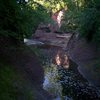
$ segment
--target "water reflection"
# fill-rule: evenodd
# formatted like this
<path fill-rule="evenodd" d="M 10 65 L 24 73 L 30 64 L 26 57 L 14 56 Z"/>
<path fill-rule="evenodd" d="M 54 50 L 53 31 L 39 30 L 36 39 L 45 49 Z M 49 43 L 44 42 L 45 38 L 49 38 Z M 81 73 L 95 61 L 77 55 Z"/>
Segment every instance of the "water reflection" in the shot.
<path fill-rule="evenodd" d="M 45 90 L 49 91 L 51 94 L 52 92 L 52 94 L 54 97 L 62 95 L 61 94 L 62 88 L 60 83 L 58 81 L 59 75 L 58 77 L 58 72 L 57 67 L 54 66 L 56 65 L 53 65 L 50 67 L 45 68 L 45 80 L 43 85 Z"/>
<path fill-rule="evenodd" d="M 60 65 L 57 65 L 51 64 L 51 66 L 47 67 L 49 66 L 45 66 L 45 78 L 44 83 L 43 85 L 45 90 L 46 90 L 53 95 L 55 99 L 53 100 L 99 100 L 99 97 L 98 97 L 96 89 L 87 82 L 88 81 L 84 79 L 80 74 L 77 69 L 77 65 L 73 62 L 70 59 L 69 61 L 69 66 L 71 66 L 67 68 L 67 69 Z"/>
<path fill-rule="evenodd" d="M 54 99 L 55 100 L 100 100 L 100 94 L 96 88 L 90 84 L 89 84 L 87 80 L 83 78 L 83 76 L 78 72 L 77 67 L 78 67 L 76 63 L 75 63 L 69 59 L 68 60 L 68 56 L 62 51 L 58 50 L 54 50 L 50 49 L 50 51 L 45 49 L 45 51 L 43 50 L 46 56 L 46 60 L 47 59 L 44 65 L 45 76 L 44 85 L 43 83 L 43 88 L 49 92 L 49 93 L 53 95 Z"/>
<path fill-rule="evenodd" d="M 61 66 L 66 69 L 70 68 L 69 67 L 69 61 L 68 57 L 64 52 L 58 51 L 56 55 L 54 61 L 56 62 L 54 64 L 60 67 Z"/>

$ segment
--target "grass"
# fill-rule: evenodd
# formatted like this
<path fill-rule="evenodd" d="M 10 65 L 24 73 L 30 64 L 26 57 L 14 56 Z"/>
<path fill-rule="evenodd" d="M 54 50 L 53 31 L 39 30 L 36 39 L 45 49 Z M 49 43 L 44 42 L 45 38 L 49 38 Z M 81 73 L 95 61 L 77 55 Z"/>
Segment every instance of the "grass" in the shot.
<path fill-rule="evenodd" d="M 8 64 L 4 63 L 0 63 L 0 100 L 17 100 L 22 99 L 23 100 L 25 97 L 25 100 L 34 100 L 32 99 L 32 95 L 31 91 L 26 88 L 25 87 L 26 81 L 21 77 L 22 76 L 18 74 L 13 68 L 13 67 Z"/>

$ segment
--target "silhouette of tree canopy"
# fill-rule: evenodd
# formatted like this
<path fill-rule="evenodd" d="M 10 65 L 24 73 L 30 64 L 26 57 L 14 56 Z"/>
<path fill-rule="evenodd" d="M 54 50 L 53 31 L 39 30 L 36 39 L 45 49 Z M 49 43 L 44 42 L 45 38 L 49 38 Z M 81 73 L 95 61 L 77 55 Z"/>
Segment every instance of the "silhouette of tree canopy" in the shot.
<path fill-rule="evenodd" d="M 89 41 L 93 41 L 96 43 L 100 43 L 100 4 L 100 0 L 27 0 L 29 1 L 23 0 L 2 0 L 0 3 L 0 34 L 6 36 L 10 37 L 10 36 L 15 38 L 19 40 L 23 40 L 24 36 L 25 37 L 31 36 L 32 32 L 33 34 L 37 28 L 38 25 L 42 22 L 48 22 L 48 23 L 52 22 L 49 15 L 50 15 L 51 11 L 53 13 L 65 8 L 67 8 L 66 9 L 62 22 L 61 30 L 66 31 L 70 31 L 79 32 L 80 34 L 80 36 L 84 37 Z"/>
<path fill-rule="evenodd" d="M 39 24 L 39 23 L 44 22 L 50 20 L 50 18 L 45 8 L 40 4 L 33 2 L 31 6 L 31 3 L 29 3 L 33 0 L 30 0 L 29 2 L 25 2 L 25 0 L 2 0 L 0 3 L 0 35 L 7 36 L 7 37 L 11 37 L 15 38 L 20 41 L 21 40 L 23 40 L 23 38 L 29 36 L 33 33 L 34 33 L 36 29 Z"/>
<path fill-rule="evenodd" d="M 64 20 L 63 18 L 63 23 L 61 29 L 66 31 L 70 31 L 79 32 L 81 37 L 85 37 L 87 40 L 88 41 L 93 41 L 99 45 L 100 41 L 100 0 L 63 0 L 66 4 L 68 8 L 66 12 L 65 13 Z"/>

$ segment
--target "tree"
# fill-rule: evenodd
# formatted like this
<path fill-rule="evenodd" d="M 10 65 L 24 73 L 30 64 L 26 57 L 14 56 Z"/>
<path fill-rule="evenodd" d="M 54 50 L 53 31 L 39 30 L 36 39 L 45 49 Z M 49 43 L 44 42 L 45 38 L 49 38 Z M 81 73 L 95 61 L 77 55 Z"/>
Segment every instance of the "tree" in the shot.
<path fill-rule="evenodd" d="M 42 21 L 47 21 L 47 17 L 49 20 L 50 18 L 45 8 L 40 4 L 33 2 L 31 6 L 30 2 L 34 0 L 30 0 L 30 1 L 26 3 L 25 0 L 8 0 L 10 1 L 6 0 L 2 0 L 0 3 L 0 23 L 1 21 L 0 26 L 0 33 L 1 35 L 14 38 L 20 41 L 22 40 L 22 42 L 24 37 L 28 37 L 32 35 L 32 33 L 34 33 L 38 26 Z M 45 19 L 46 17 L 46 20 Z"/>
<path fill-rule="evenodd" d="M 88 42 L 91 41 L 93 41 L 99 45 L 100 41 L 100 0 L 63 0 L 65 4 L 66 4 L 68 8 L 66 12 L 65 11 L 65 15 L 63 21 L 62 30 L 69 31 L 79 32 L 81 37 L 85 37 Z"/>

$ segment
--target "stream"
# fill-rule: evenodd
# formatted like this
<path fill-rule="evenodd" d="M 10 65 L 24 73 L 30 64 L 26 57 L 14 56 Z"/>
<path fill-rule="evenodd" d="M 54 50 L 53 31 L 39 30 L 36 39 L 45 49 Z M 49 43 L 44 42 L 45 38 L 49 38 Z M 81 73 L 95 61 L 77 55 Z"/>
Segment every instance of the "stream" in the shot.
<path fill-rule="evenodd" d="M 46 60 L 43 65 L 45 75 L 44 78 L 43 88 L 47 91 L 52 95 L 54 99 L 52 100 L 100 100 L 100 94 L 98 90 L 97 91 L 96 87 L 92 86 L 92 84 L 91 84 L 79 73 L 78 69 L 78 65 L 71 60 L 69 58 L 69 64 L 68 66 L 70 67 L 64 67 L 63 63 L 62 65 L 58 65 L 54 62 L 55 58 L 58 53 L 59 52 L 60 52 L 59 55 L 61 55 L 60 58 L 63 59 L 63 57 L 66 53 L 65 51 L 58 47 L 44 47 L 46 48 L 41 48 L 41 52 L 42 52 Z"/>
<path fill-rule="evenodd" d="M 31 46 L 34 47 L 33 44 L 35 44 L 35 47 L 38 48 L 41 53 L 39 56 L 42 60 L 44 71 L 44 76 L 43 89 L 47 91 L 53 98 L 53 100 L 100 100 L 100 92 L 96 87 L 91 84 L 79 73 L 78 69 L 78 65 L 70 59 L 69 58 L 67 55 L 67 52 L 61 48 L 57 46 L 49 45 L 41 45 L 40 41 L 39 43 L 38 41 L 38 45 L 37 47 L 37 42 L 35 41 L 32 42 L 28 40 L 25 40 L 26 44 Z"/>

